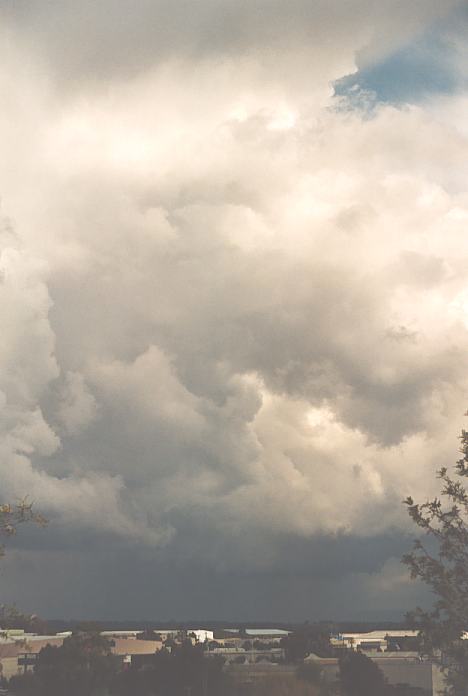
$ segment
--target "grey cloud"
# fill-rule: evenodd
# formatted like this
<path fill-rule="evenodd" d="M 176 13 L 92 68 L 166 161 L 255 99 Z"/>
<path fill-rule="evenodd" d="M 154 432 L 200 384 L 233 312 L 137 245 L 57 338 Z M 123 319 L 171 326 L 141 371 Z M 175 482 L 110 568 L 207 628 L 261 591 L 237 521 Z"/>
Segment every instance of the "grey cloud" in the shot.
<path fill-rule="evenodd" d="M 124 351 L 123 358 L 138 351 L 136 344 L 130 349 L 127 338 L 133 343 L 140 337 L 140 350 L 145 351 L 146 342 L 161 346 L 173 360 L 174 368 L 188 391 L 215 401 L 226 399 L 230 374 L 255 373 L 263 379 L 267 387 L 319 405 L 325 401 L 335 404 L 341 415 L 350 425 L 361 427 L 373 437 L 390 444 L 424 426 L 421 404 L 439 380 L 452 381 L 461 363 L 461 353 L 450 347 L 420 360 L 420 339 L 415 338 L 416 343 L 396 345 L 386 337 L 390 327 L 382 310 L 388 300 L 385 289 L 373 285 L 373 293 L 368 292 L 369 277 L 353 270 L 344 271 L 325 261 L 290 262 L 278 255 L 244 255 L 238 250 L 221 245 L 216 236 L 215 222 L 205 221 L 207 237 L 197 242 L 197 216 L 193 216 L 190 236 L 168 254 L 148 256 L 142 294 L 149 299 L 145 321 L 124 307 L 131 296 L 131 287 L 122 288 L 121 268 L 116 267 L 108 292 L 122 294 L 122 303 L 111 297 L 102 297 L 106 312 L 106 332 L 97 334 L 76 322 L 75 316 L 88 318 L 90 328 L 95 322 L 91 315 L 102 307 L 93 299 L 104 292 L 99 276 L 86 279 L 84 293 L 82 279 L 54 291 L 53 327 L 66 326 L 66 343 L 74 334 L 73 349 L 83 356 L 88 355 L 89 340 L 107 341 L 100 349 L 112 353 Z M 393 273 L 403 280 L 406 270 L 400 266 L 393 267 Z M 128 259 L 127 282 L 132 283 L 131 269 L 134 260 Z M 142 355 L 136 358 L 134 370 L 138 370 L 145 359 Z M 125 369 L 123 364 L 115 373 L 115 384 Z M 67 307 L 76 307 L 76 315 L 67 317 Z M 411 277 L 415 283 L 419 269 L 412 268 Z M 66 348 L 59 337 L 57 349 L 59 353 Z M 389 380 L 383 375 L 387 368 L 393 373 Z M 194 410 L 205 407 L 193 402 Z"/>
<path fill-rule="evenodd" d="M 140 550 L 107 548 L 75 549 L 73 553 L 65 549 L 26 553 L 24 549 L 12 550 L 5 562 L 3 595 L 5 599 L 20 600 L 26 609 L 37 610 L 38 605 L 49 617 L 92 618 L 139 618 L 147 620 L 191 619 L 299 621 L 325 619 L 373 619 L 372 610 L 379 617 L 400 618 L 415 602 L 429 601 L 420 587 L 408 583 L 399 588 L 396 598 L 389 592 L 399 561 L 392 555 L 405 545 L 405 540 L 391 540 L 383 538 L 365 544 L 355 539 L 340 540 L 322 539 L 286 551 L 285 562 L 269 571 L 253 574 L 240 561 L 236 571 L 215 570 L 195 560 L 161 559 Z M 368 604 L 365 609 L 356 608 L 356 599 L 359 607 L 364 585 Z M 26 580 L 32 573 L 37 580 L 34 594 Z M 318 567 L 304 567 L 313 555 L 317 559 Z M 386 554 L 394 559 L 389 565 L 383 566 Z M 387 584 L 385 594 L 377 587 L 385 580 Z"/>
<path fill-rule="evenodd" d="M 305 51 L 309 59 L 299 61 L 314 74 L 318 62 L 323 70 L 327 69 L 324 53 L 330 61 L 339 63 L 334 53 L 361 51 L 361 61 L 403 43 L 458 5 L 457 1 L 447 2 L 442 9 L 440 3 L 423 1 L 411 3 L 362 0 L 351 3 L 295 0 L 286 4 L 278 0 L 263 0 L 253 3 L 244 2 L 204 0 L 196 3 L 191 0 L 172 2 L 165 0 L 141 0 L 137 7 L 128 0 L 82 1 L 78 6 L 72 1 L 19 0 L 14 3 L 3 3 L 2 14 L 6 24 L 21 29 L 22 35 L 46 61 L 50 69 L 64 82 L 128 77 L 166 60 L 220 57 L 237 58 L 243 54 L 253 54 L 266 64 L 280 69 L 288 54 Z"/>
<path fill-rule="evenodd" d="M 196 14 L 183 4 L 142 3 L 138 14 L 126 3 L 17 3 L 3 9 L 8 30 L 19 40 L 5 49 L 1 80 L 11 96 L 8 113 L 0 114 L 0 140 L 6 153 L 0 164 L 0 187 L 13 222 L 1 231 L 0 306 L 4 318 L 0 351 L 1 475 L 4 498 L 30 493 L 51 520 L 50 532 L 28 531 L 12 552 L 10 593 L 23 566 L 41 574 L 49 562 L 62 583 L 74 588 L 58 610 L 81 613 L 167 611 L 150 600 L 153 578 L 161 577 L 161 592 L 176 575 L 167 612 L 189 615 L 194 602 L 202 613 L 260 615 L 291 602 L 291 616 L 319 610 L 320 601 L 305 601 L 316 593 L 332 608 L 331 594 L 350 582 L 357 598 L 389 586 L 395 600 L 412 594 L 390 560 L 401 553 L 408 525 L 400 500 L 409 493 L 433 493 L 432 470 L 454 459 L 467 385 L 464 357 L 467 343 L 465 137 L 422 108 L 398 109 L 376 105 L 372 115 L 336 108 L 327 82 L 353 66 L 356 52 L 392 33 L 402 42 L 436 16 L 436 4 L 363 3 L 341 3 L 201 4 Z M 133 571 L 140 585 L 123 609 L 118 603 Z M 38 608 L 54 614 L 52 598 L 37 594 Z M 110 84 L 88 83 L 91 67 Z M 50 85 L 71 78 L 67 95 Z M 107 600 L 103 589 L 123 569 Z M 25 598 L 27 583 L 23 579 L 16 589 Z M 188 577 L 199 578 L 190 594 Z M 285 57 L 280 71 L 268 70 Z"/>
<path fill-rule="evenodd" d="M 147 528 L 179 535 L 177 510 L 186 509 L 194 520 L 205 517 L 227 534 L 230 527 L 268 529 L 276 515 L 278 526 L 269 534 L 273 554 L 280 524 L 300 531 L 349 525 L 348 510 L 354 506 L 364 528 L 381 509 L 394 507 L 401 524 L 402 483 L 378 461 L 400 455 L 388 448 L 433 430 L 430 412 L 434 392 L 442 395 L 458 381 L 462 364 L 460 351 L 452 345 L 407 328 L 415 340 L 395 342 L 389 335 L 395 321 L 389 305 L 407 277 L 416 278 L 420 293 L 448 281 L 446 273 L 433 276 L 431 257 L 402 254 L 398 242 L 384 274 L 365 272 L 343 259 L 339 235 L 326 245 L 320 225 L 313 226 L 304 243 L 312 245 L 302 259 L 282 248 L 246 248 L 234 240 L 240 224 L 255 229 L 251 209 L 272 228 L 276 223 L 270 219 L 268 182 L 251 179 L 261 193 L 253 209 L 207 202 L 197 190 L 210 192 L 211 178 L 192 193 L 200 202 L 179 207 L 177 197 L 154 218 L 126 193 L 135 214 L 122 206 L 121 193 L 106 192 L 95 209 L 96 195 L 84 186 L 76 216 L 90 221 L 87 229 L 76 231 L 76 239 L 86 248 L 87 260 L 71 273 L 57 264 L 48 277 L 51 299 L 50 328 L 55 338 L 55 353 L 63 371 L 72 370 L 99 418 L 89 420 L 84 431 L 62 439 L 59 451 L 36 462 L 46 472 L 76 481 L 98 472 L 117 484 L 115 504 L 136 523 L 122 526 L 123 535 Z M 324 408 L 332 413 L 329 437 L 333 438 L 333 417 L 346 428 L 352 453 L 349 467 L 337 463 L 343 455 L 333 449 L 324 452 L 303 426 L 304 411 Z M 352 482 L 353 495 L 338 504 L 333 520 L 321 505 L 316 511 L 314 487 L 330 505 L 343 485 L 342 474 Z M 52 383 L 50 395 L 41 401 L 51 423 L 63 421 L 63 396 Z M 380 224 L 381 212 L 355 221 L 352 243 L 366 246 L 365 227 Z M 387 502 L 377 493 L 363 515 L 358 513 L 360 496 L 367 486 L 385 486 Z M 288 469 L 304 483 L 299 507 L 288 484 Z M 263 516 L 252 508 L 255 498 L 267 507 Z M 242 184 L 253 173 L 232 172 Z M 336 483 L 327 482 L 329 469 L 335 471 Z M 355 428 L 362 439 L 359 445 L 352 441 Z M 97 214 L 100 234 L 92 232 Z M 278 481 L 270 481 L 276 465 Z M 373 207 L 388 205 L 379 198 Z M 61 216 L 62 201 L 53 215 Z M 266 141 L 257 151 L 276 143 Z M 285 514 L 274 515 L 278 504 Z M 452 404 L 459 398 L 451 391 Z M 262 120 L 254 128 L 265 129 Z"/>

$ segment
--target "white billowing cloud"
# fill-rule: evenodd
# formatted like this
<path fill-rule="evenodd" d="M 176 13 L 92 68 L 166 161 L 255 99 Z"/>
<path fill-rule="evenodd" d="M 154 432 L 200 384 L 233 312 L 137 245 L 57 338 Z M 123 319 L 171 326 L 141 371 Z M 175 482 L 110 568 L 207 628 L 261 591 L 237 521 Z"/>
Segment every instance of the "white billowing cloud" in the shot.
<path fill-rule="evenodd" d="M 0 309 L 2 320 L 0 398 L 3 459 L 6 466 L 11 466 L 10 456 L 36 453 L 49 457 L 57 449 L 58 439 L 44 418 L 39 404 L 49 383 L 58 376 L 58 366 L 54 356 L 55 337 L 48 321 L 50 301 L 44 278 L 45 274 L 44 266 L 21 249 L 5 221 L 1 234 L 0 269 L 1 278 L 0 293 Z"/>
<path fill-rule="evenodd" d="M 86 428 L 97 416 L 98 412 L 96 400 L 87 388 L 82 375 L 80 373 L 68 371 L 66 375 L 65 382 L 62 392 L 57 417 L 65 429 L 68 434 L 75 434 Z"/>
<path fill-rule="evenodd" d="M 0 259 L 1 284 L 0 293 L 2 324 L 0 395 L 1 425 L 0 466 L 3 499 L 13 501 L 26 497 L 39 500 L 52 514 L 66 515 L 67 521 L 79 526 L 113 530 L 117 528 L 125 535 L 138 538 L 142 535 L 161 540 L 161 536 L 155 529 L 150 532 L 122 513 L 120 496 L 124 484 L 120 477 L 92 470 L 67 478 L 51 476 L 36 462 L 43 462 L 54 455 L 60 456 L 61 440 L 44 417 L 41 404 L 59 376 L 60 369 L 55 358 L 55 337 L 48 318 L 51 302 L 46 283 L 47 266 L 30 255 L 10 231 L 8 223 L 4 221 Z M 91 394 L 85 390 L 82 377 L 76 374 L 67 373 L 65 399 L 61 405 L 60 415 L 68 434 L 72 434 L 91 421 L 95 411 L 95 402 Z"/>
<path fill-rule="evenodd" d="M 356 51 L 378 52 L 369 36 L 387 34 L 403 11 L 376 20 L 365 12 L 373 3 L 355 3 L 356 14 L 335 26 L 322 2 L 323 28 L 313 54 L 305 50 L 297 16 L 287 29 L 299 38 L 281 45 L 285 59 L 280 71 L 268 35 L 258 49 L 231 36 L 228 49 L 192 50 L 190 61 L 177 42 L 150 60 L 146 48 L 136 70 L 109 69 L 104 46 L 99 85 L 80 66 L 75 45 L 67 63 L 74 81 L 65 90 L 61 70 L 42 52 L 45 24 L 40 5 L 20 43 L 6 50 L 0 80 L 10 91 L 10 114 L 0 116 L 0 143 L 6 156 L 0 164 L 0 191 L 19 240 L 6 230 L 2 251 L 0 379 L 3 436 L 0 468 L 5 496 L 32 495 L 50 516 L 67 524 L 169 548 L 184 534 L 202 539 L 207 527 L 216 528 L 221 538 L 215 548 L 192 542 L 213 565 L 245 562 L 264 569 L 275 556 L 275 538 L 282 532 L 310 539 L 314 534 L 346 532 L 370 536 L 407 524 L 400 500 L 409 493 L 432 494 L 434 469 L 453 460 L 466 397 L 467 300 L 466 175 L 468 140 L 449 118 L 438 118 L 436 106 L 376 107 L 372 114 L 344 108 L 332 96 L 331 81 L 354 69 Z M 38 63 L 27 63 L 15 80 L 10 75 L 22 56 L 34 56 L 33 33 L 38 31 Z M 416 2 L 404 32 L 424 29 Z M 262 537 L 262 548 L 252 553 L 249 538 Z M 207 19 L 217 16 L 214 8 L 203 5 Z M 328 41 L 338 52 L 330 63 Z M 9 32 L 20 32 L 10 16 Z M 356 21 L 361 31 L 349 34 Z"/>

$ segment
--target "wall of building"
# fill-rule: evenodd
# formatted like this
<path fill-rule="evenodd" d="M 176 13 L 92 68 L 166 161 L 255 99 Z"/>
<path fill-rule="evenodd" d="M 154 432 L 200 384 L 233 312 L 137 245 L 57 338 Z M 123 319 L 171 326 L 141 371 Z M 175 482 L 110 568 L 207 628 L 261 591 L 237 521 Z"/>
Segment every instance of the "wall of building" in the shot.
<path fill-rule="evenodd" d="M 1 676 L 8 679 L 13 676 L 18 675 L 18 661 L 17 657 L 8 657 L 0 659 L 1 671 Z"/>

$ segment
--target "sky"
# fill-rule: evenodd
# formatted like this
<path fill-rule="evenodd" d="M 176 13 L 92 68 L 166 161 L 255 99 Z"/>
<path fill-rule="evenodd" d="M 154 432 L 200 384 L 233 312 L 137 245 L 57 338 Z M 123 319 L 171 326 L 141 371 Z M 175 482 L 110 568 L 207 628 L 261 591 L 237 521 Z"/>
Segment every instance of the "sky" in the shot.
<path fill-rule="evenodd" d="M 291 621 L 396 617 L 429 598 L 424 588 L 410 581 L 400 561 L 416 533 L 401 501 L 409 494 L 421 501 L 437 493 L 436 469 L 455 463 L 467 405 L 468 267 L 468 3 L 436 0 L 176 0 L 0 0 L 0 319 L 0 494 L 6 502 L 28 497 L 50 519 L 47 529 L 25 528 L 9 543 L 0 574 L 1 599 L 50 618 L 271 620 Z"/>

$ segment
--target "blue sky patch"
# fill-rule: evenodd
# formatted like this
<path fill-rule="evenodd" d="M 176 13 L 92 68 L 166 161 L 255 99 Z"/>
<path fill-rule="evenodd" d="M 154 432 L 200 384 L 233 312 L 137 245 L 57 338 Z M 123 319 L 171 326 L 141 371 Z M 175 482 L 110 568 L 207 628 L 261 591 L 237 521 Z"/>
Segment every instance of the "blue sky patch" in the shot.
<path fill-rule="evenodd" d="M 420 102 L 432 94 L 448 94 L 456 91 L 466 84 L 454 68 L 455 49 L 452 42 L 447 37 L 431 33 L 412 43 L 405 46 L 378 63 L 361 68 L 355 74 L 344 77 L 334 83 L 336 97 L 353 97 L 357 90 L 376 94 L 376 101 L 396 104 Z"/>

